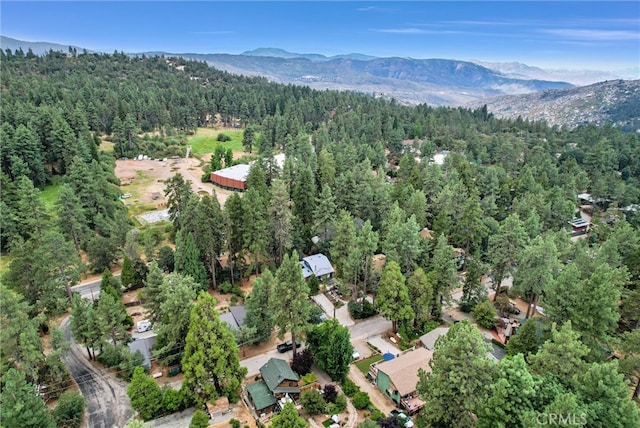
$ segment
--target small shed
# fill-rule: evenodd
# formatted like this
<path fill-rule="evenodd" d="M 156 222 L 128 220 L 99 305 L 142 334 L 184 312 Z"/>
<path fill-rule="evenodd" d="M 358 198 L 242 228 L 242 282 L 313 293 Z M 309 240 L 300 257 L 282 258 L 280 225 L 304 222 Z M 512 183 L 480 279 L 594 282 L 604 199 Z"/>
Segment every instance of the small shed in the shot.
<path fill-rule="evenodd" d="M 573 218 L 572 220 L 568 222 L 571 225 L 572 229 L 572 234 L 582 234 L 587 233 L 589 229 L 590 223 L 588 220 L 581 218 Z"/>

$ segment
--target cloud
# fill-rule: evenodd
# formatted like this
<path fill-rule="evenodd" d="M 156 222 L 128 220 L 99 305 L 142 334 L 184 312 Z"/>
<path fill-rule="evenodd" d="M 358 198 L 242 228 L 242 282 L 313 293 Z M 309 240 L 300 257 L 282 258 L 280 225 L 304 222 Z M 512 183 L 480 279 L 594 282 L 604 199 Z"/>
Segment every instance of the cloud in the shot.
<path fill-rule="evenodd" d="M 636 40 L 640 40 L 640 33 L 637 31 L 615 30 L 603 30 L 581 29 L 541 29 L 539 32 L 546 34 L 574 40 L 597 41 Z"/>
<path fill-rule="evenodd" d="M 356 8 L 357 11 L 362 12 L 392 12 L 396 10 L 394 9 L 386 8 L 375 6 L 367 6 L 369 7 L 364 7 Z"/>

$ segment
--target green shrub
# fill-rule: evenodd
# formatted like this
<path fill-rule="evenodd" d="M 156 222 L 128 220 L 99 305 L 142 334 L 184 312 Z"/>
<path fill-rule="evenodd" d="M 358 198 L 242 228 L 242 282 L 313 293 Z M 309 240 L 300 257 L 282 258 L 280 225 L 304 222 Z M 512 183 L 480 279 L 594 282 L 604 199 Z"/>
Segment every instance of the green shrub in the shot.
<path fill-rule="evenodd" d="M 230 299 L 230 306 L 236 306 L 238 302 L 238 297 L 236 295 L 232 295 Z"/>
<path fill-rule="evenodd" d="M 219 133 L 217 136 L 216 140 L 222 142 L 227 142 L 232 140 L 232 137 L 227 134 L 223 133 Z"/>
<path fill-rule="evenodd" d="M 316 388 L 312 388 L 303 392 L 300 397 L 300 403 L 308 414 L 315 415 L 320 414 L 324 412 L 327 404 L 321 394 Z"/>
<path fill-rule="evenodd" d="M 231 427 L 236 428 L 240 428 L 240 421 L 234 418 L 233 418 L 229 420 Z"/>
<path fill-rule="evenodd" d="M 378 421 L 386 417 L 385 416 L 379 409 L 375 408 L 371 413 L 370 419 L 374 421 Z"/>
<path fill-rule="evenodd" d="M 354 382 L 349 379 L 346 379 L 342 384 L 342 389 L 345 395 L 349 397 L 352 397 L 361 390 L 360 389 Z"/>
<path fill-rule="evenodd" d="M 328 414 L 338 414 L 344 412 L 347 406 L 347 397 L 343 394 L 339 394 L 336 398 L 334 403 L 327 403 L 324 411 Z"/>
<path fill-rule="evenodd" d="M 226 281 L 219 285 L 219 289 L 220 293 L 224 294 L 228 294 L 232 291 L 233 287 L 233 286 L 230 282 Z"/>
<path fill-rule="evenodd" d="M 209 417 L 204 411 L 200 410 L 196 410 L 196 411 L 192 417 L 189 427 L 190 428 L 207 428 L 209 425 Z"/>
<path fill-rule="evenodd" d="M 490 301 L 486 300 L 477 305 L 472 311 L 471 313 L 479 324 L 483 327 L 487 328 L 491 328 L 495 327 L 496 323 L 496 318 L 497 314 L 495 309 L 493 305 Z"/>
<path fill-rule="evenodd" d="M 370 399 L 369 395 L 365 392 L 358 392 L 353 396 L 352 401 L 355 408 L 361 410 L 368 408 L 371 402 Z"/>
<path fill-rule="evenodd" d="M 368 318 L 376 314 L 374 306 L 366 299 L 362 301 L 349 301 L 348 305 L 348 309 L 350 314 L 352 318 L 357 319 L 361 319 Z"/>
<path fill-rule="evenodd" d="M 67 391 L 62 394 L 56 406 L 53 411 L 53 416 L 57 427 L 66 428 L 78 428 L 82 423 L 82 418 L 86 405 L 84 397 L 75 391 Z"/>
<path fill-rule="evenodd" d="M 315 374 L 316 373 L 310 372 L 301 377 L 302 383 L 302 385 L 307 385 L 317 381 L 317 378 Z"/>

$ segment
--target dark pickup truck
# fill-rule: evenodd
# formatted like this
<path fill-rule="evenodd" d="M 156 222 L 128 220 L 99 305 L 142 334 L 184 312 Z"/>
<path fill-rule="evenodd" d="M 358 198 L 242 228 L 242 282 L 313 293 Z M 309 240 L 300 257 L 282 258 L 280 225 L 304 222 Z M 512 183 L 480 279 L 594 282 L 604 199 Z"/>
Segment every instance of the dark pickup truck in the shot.
<path fill-rule="evenodd" d="M 285 342 L 277 345 L 277 349 L 279 353 L 284 353 L 293 349 L 293 341 L 289 340 Z M 301 344 L 300 342 L 296 341 L 296 348 L 300 348 Z"/>

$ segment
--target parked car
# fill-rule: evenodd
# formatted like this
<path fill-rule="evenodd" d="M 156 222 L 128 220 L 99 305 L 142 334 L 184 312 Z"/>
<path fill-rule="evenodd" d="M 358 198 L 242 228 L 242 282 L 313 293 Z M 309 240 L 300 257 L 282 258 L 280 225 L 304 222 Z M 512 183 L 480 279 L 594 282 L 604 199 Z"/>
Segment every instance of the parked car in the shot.
<path fill-rule="evenodd" d="M 390 416 L 395 416 L 400 423 L 400 424 L 406 428 L 413 428 L 414 424 L 410 417 L 401 411 L 393 410 L 392 410 L 390 414 Z"/>
<path fill-rule="evenodd" d="M 509 302 L 510 312 L 510 313 L 518 315 L 522 312 L 520 310 L 517 306 L 516 303 L 510 300 Z"/>
<path fill-rule="evenodd" d="M 354 350 L 352 354 L 353 361 L 354 360 L 358 360 L 360 359 L 360 355 L 358 351 L 356 350 Z"/>
<path fill-rule="evenodd" d="M 284 353 L 293 349 L 293 343 L 290 339 L 285 342 L 277 345 L 277 349 L 279 353 Z M 299 341 L 296 341 L 296 348 L 300 348 L 301 344 Z"/>

